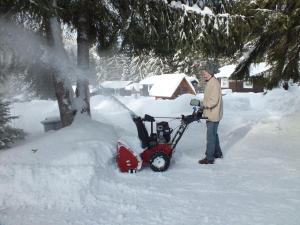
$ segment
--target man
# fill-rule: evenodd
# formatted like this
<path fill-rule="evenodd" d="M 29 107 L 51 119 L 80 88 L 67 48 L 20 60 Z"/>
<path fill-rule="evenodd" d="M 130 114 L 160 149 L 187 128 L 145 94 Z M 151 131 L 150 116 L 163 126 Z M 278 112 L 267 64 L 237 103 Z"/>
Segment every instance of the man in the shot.
<path fill-rule="evenodd" d="M 216 157 L 217 158 L 224 158 L 220 147 L 218 133 L 217 133 L 219 122 L 222 118 L 223 112 L 223 106 L 221 89 L 219 81 L 214 77 L 214 68 L 208 65 L 205 70 L 202 71 L 202 75 L 207 83 L 205 87 L 204 93 L 203 108 L 204 108 L 203 115 L 208 118 L 206 122 L 207 130 L 207 138 L 206 153 L 206 157 L 198 162 L 201 164 L 213 164 Z"/>

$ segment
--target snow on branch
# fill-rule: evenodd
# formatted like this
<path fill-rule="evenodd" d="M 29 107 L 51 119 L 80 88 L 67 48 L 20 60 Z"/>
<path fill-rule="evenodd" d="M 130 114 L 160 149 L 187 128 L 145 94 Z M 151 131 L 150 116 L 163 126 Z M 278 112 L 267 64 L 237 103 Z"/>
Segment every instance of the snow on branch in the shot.
<path fill-rule="evenodd" d="M 120 14 L 118 10 L 113 4 L 111 1 L 112 0 L 101 0 L 101 1 L 103 5 L 108 11 L 116 20 L 120 20 Z"/>

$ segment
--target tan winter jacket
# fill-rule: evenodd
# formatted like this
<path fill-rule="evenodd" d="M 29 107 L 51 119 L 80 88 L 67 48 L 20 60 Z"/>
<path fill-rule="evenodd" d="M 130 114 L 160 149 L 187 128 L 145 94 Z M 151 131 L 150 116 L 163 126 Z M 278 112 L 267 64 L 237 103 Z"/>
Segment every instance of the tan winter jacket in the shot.
<path fill-rule="evenodd" d="M 208 117 L 208 121 L 215 122 L 217 122 L 221 120 L 223 115 L 223 106 L 221 89 L 219 81 L 218 81 L 213 75 L 207 83 L 205 87 L 204 94 L 203 107 L 204 105 L 204 117 Z"/>

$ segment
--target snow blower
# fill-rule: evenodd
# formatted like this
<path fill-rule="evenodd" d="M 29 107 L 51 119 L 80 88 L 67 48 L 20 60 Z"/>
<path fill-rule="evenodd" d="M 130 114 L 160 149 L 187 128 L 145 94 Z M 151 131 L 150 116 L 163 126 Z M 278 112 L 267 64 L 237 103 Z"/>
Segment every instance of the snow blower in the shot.
<path fill-rule="evenodd" d="M 187 128 L 189 124 L 195 121 L 199 121 L 208 118 L 202 117 L 203 110 L 200 105 L 200 101 L 196 99 L 191 99 L 190 105 L 194 106 L 194 112 L 190 115 L 181 115 L 181 117 L 155 117 L 145 114 L 144 118 L 139 117 L 124 105 L 116 99 L 123 107 L 128 109 L 137 128 L 139 138 L 141 143 L 141 148 L 144 150 L 139 154 L 135 153 L 124 141 L 119 140 L 117 147 L 117 154 L 116 158 L 117 164 L 121 172 L 126 172 L 133 173 L 139 170 L 144 166 L 150 166 L 151 169 L 156 172 L 161 172 L 166 171 L 169 167 L 172 155 L 177 145 Z M 155 120 L 155 118 L 165 118 L 180 119 L 180 126 L 174 130 L 169 127 L 169 123 L 165 121 L 157 122 Z M 151 131 L 149 135 L 145 125 L 145 122 L 149 122 L 151 126 Z M 156 122 L 156 133 L 153 130 L 153 122 Z"/>

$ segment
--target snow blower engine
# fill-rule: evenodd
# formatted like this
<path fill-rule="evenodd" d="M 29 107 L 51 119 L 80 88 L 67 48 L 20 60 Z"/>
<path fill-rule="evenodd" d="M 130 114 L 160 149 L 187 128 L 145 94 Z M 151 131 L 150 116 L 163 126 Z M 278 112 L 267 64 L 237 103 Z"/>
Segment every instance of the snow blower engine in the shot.
<path fill-rule="evenodd" d="M 149 165 L 152 170 L 156 172 L 162 172 L 168 169 L 173 151 L 190 123 L 208 118 L 202 117 L 203 110 L 201 106 L 200 101 L 196 99 L 192 99 L 190 103 L 193 107 L 194 110 L 192 114 L 187 116 L 183 115 L 180 117 L 155 117 L 145 114 L 144 118 L 131 114 L 133 120 L 137 128 L 139 138 L 141 142 L 141 148 L 144 150 L 139 154 L 135 153 L 127 144 L 120 140 L 118 141 L 116 162 L 121 172 L 126 172 L 133 173 L 145 166 Z M 155 118 L 162 118 L 177 119 L 181 120 L 180 126 L 174 130 L 169 127 L 169 123 L 165 121 L 160 122 L 156 122 L 156 133 L 153 132 L 153 123 L 155 122 Z M 145 122 L 149 122 L 151 126 L 151 131 L 150 136 L 146 128 Z"/>

